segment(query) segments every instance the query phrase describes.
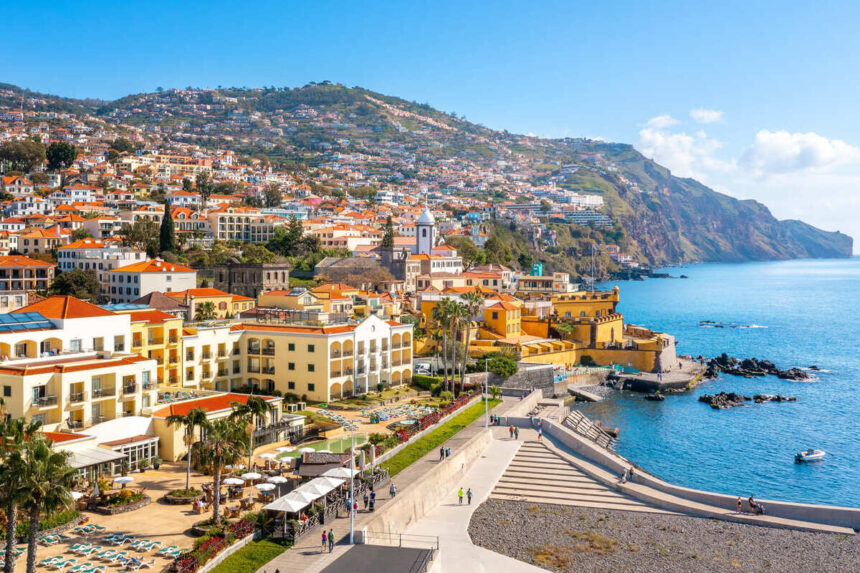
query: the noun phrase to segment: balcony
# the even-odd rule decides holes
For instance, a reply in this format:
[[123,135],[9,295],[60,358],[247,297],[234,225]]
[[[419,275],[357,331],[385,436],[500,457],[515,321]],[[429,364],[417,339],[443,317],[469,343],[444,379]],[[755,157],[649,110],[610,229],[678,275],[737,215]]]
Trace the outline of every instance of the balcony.
[[229,374],[229,371],[225,369],[226,370],[218,370],[217,372],[217,376],[221,377],[230,375]]
[[240,353],[240,348],[237,347],[233,349],[232,354],[235,355],[239,355]]
[[338,378],[342,376],[342,373],[338,371],[336,372],[332,372],[331,377],[334,378]]
[[178,337],[176,336],[170,336],[169,339],[168,338],[170,344],[174,344],[178,343]]
[[132,394],[136,392],[137,390],[137,384],[135,383],[132,383],[128,384],[124,384],[122,387],[122,393],[125,394]]
[[239,368],[234,368],[233,370],[233,374],[236,375],[240,374],[241,373],[241,369]]
[[172,385],[176,385],[178,382],[178,377],[174,376],[170,376],[168,379],[169,384]]
[[247,353],[250,354],[260,354],[260,348],[258,347],[253,347],[249,346],[247,350]]
[[115,388],[94,388],[92,391],[93,398],[100,398],[114,396],[115,394]]
[[84,402],[86,398],[86,392],[76,392],[70,394],[69,399],[69,403],[77,403]]
[[247,370],[250,373],[260,373],[261,370],[259,366],[249,366]]
[[349,357],[353,356],[353,351],[351,350],[346,350],[342,352],[343,357]]
[[51,407],[57,405],[57,396],[43,396],[34,400],[36,406],[41,407]]
[[264,367],[262,370],[263,373],[268,374],[274,374],[275,372],[275,367],[271,366],[267,366],[269,367]]
[[202,359],[205,360],[210,360],[212,355],[209,353],[203,353],[202,355]]
[[156,388],[158,384],[151,382],[146,382],[142,384],[142,388],[145,390],[151,390]]
[[161,345],[165,342],[163,338],[157,338],[153,337],[148,339],[148,345]]
[[115,344],[114,347],[114,352],[124,352],[124,344]]
[[159,356],[157,357],[155,357],[155,359],[158,365],[163,365],[164,361],[163,357]]
[[190,353],[187,353],[186,356],[186,361],[193,361],[194,359],[194,355]]
[[355,371],[351,368],[346,368],[343,370],[343,374],[346,375],[352,375],[354,372]]
[[133,339],[132,344],[132,348],[141,348],[142,346],[142,340],[140,339]]
[[168,364],[173,365],[175,365],[174,366],[178,364],[178,357],[176,356],[170,356],[168,360]]
[[201,376],[202,379],[208,379],[212,378],[212,374],[211,371],[204,371]]
[[219,359],[228,357],[227,356],[227,354],[226,350],[219,350],[218,353],[218,357]]
[[266,348],[262,350],[262,354],[268,356],[274,356],[275,354],[275,349],[273,348]]

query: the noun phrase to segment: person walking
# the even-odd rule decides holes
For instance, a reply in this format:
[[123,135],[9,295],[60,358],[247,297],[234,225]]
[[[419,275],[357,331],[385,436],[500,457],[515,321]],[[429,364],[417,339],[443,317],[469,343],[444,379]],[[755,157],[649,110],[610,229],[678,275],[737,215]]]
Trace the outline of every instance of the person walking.
[[624,472],[622,474],[620,479],[620,483],[623,484],[627,482],[629,473],[629,469],[625,468]]
[[458,494],[459,504],[462,505],[463,498],[464,494],[462,487],[458,490]]
[[472,500],[473,494],[470,488],[468,488],[466,494],[468,502],[469,506],[470,505]]
[[446,448],[445,451],[445,458],[450,457],[451,453],[451,449],[450,448]]
[[628,479],[629,481],[633,481],[634,475],[634,468],[631,466],[629,469]]
[[327,544],[327,533],[324,529],[321,536],[321,539],[322,547],[320,553],[324,552],[326,550]]
[[519,432],[518,427],[515,427],[514,430],[514,437],[517,441],[519,437]]
[[538,441],[541,442],[542,442],[542,429],[540,428],[538,428],[537,433]]
[[445,457],[445,449],[446,448],[442,447],[440,449],[440,461],[442,461]]
[[333,529],[330,529],[328,533],[328,543],[329,553],[333,552],[334,543],[335,545]]
[[391,498],[395,497],[397,492],[395,484],[392,481],[389,488],[389,493]]
[[363,496],[363,502],[365,511],[366,510],[368,509],[369,497],[367,492],[365,492]]
[[513,439],[514,428],[513,426],[509,426],[509,438],[512,439]]
[[738,497],[736,503],[737,509],[737,513],[742,513],[743,506],[743,502],[741,497]]

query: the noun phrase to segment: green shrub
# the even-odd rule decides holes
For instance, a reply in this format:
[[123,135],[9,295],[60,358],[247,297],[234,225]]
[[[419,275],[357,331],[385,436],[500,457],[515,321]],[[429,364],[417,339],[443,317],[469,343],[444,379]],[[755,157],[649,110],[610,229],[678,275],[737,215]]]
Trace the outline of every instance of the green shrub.
[[203,492],[193,487],[189,490],[183,489],[176,489],[169,492],[168,494],[170,497],[185,498],[191,498],[199,496]]
[[431,390],[433,385],[442,382],[442,377],[436,376],[431,376],[418,374],[414,374],[412,378],[412,385],[426,391]]
[[496,356],[489,360],[487,367],[488,370],[501,377],[509,377],[517,373],[518,369],[517,361],[505,356]]
[[580,364],[584,366],[591,366],[595,365],[595,362],[593,358],[589,355],[582,355],[580,359]]
[[[45,517],[40,521],[39,527],[39,531],[43,531],[64,525],[79,517],[80,511],[72,509],[59,512],[51,516]],[[16,537],[22,541],[28,539],[29,535],[29,521],[25,519],[20,519],[21,515],[19,513],[19,519],[16,525]],[[5,540],[5,529],[1,530]]]

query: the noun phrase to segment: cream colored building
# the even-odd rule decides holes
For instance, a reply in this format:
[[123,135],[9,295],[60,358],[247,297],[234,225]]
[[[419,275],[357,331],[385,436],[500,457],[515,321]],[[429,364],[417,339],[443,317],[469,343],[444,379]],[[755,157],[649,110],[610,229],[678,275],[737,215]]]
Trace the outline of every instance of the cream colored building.
[[186,327],[183,332],[182,347],[183,369],[179,384],[185,387],[226,391],[242,387],[244,378],[240,348],[241,331],[234,329],[232,323],[224,322],[218,324],[201,324],[194,327]]
[[143,261],[114,269],[108,272],[110,287],[109,297],[112,303],[131,302],[156,291],[165,293],[196,288],[197,274],[194,269],[181,265],[167,262],[161,259],[157,258],[152,260]]

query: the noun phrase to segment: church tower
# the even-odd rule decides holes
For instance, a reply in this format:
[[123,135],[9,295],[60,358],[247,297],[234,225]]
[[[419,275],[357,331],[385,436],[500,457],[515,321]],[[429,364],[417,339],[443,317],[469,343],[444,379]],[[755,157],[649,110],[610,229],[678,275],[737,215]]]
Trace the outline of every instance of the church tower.
[[417,254],[430,254],[432,249],[436,244],[436,235],[435,219],[429,209],[426,209],[417,220],[416,230]]

